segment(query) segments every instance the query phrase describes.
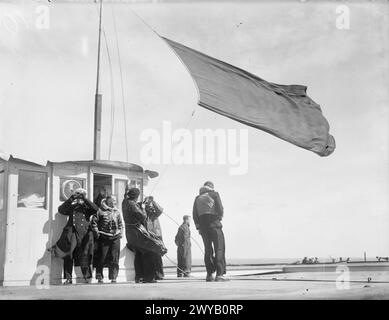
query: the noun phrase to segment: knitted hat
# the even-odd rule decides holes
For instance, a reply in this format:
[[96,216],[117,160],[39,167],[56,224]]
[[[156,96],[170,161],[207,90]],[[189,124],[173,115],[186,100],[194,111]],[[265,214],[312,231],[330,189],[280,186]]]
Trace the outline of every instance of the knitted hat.
[[213,182],[209,181],[206,181],[204,184],[204,186],[207,186],[213,189],[214,189],[214,185]]

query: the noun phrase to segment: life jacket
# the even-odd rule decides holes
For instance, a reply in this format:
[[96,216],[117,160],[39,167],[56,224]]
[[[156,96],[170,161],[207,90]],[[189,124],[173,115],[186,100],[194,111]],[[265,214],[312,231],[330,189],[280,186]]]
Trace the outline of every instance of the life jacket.
[[98,227],[99,230],[108,233],[115,235],[119,234],[121,232],[122,226],[121,220],[120,213],[116,207],[110,208],[106,203],[106,199],[102,199],[101,206],[97,214],[99,218]]

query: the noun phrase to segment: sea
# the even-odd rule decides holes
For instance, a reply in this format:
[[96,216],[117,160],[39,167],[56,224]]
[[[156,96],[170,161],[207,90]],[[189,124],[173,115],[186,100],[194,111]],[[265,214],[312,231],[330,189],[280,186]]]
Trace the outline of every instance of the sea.
[[[263,265],[286,264],[290,264],[300,260],[302,260],[297,258],[226,258],[227,265]],[[165,267],[176,265],[176,257],[168,255],[168,256],[163,257],[163,263]],[[203,266],[204,262],[203,258],[192,258],[192,266]]]
[[[299,257],[293,258],[232,258],[226,257],[226,261],[227,265],[281,265],[288,264],[301,263],[303,257],[297,258]],[[163,262],[164,266],[174,266],[176,263],[176,257],[170,256],[170,255],[163,258]],[[203,258],[192,258],[192,266],[203,266],[204,264]],[[318,261],[321,263],[329,263],[333,261],[328,257],[322,258],[318,257]],[[352,262],[360,262],[365,259],[362,257],[351,257],[349,261]],[[368,257],[366,261],[377,261],[376,257]],[[336,258],[336,262],[339,262],[339,258]],[[347,257],[342,259],[344,260],[348,258]]]

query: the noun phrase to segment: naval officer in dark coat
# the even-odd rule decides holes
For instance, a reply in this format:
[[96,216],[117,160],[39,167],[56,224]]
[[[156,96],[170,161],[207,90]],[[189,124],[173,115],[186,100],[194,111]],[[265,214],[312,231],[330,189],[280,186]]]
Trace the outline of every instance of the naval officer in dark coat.
[[58,213],[68,216],[68,222],[64,228],[60,238],[57,242],[54,249],[55,255],[62,257],[64,261],[64,277],[66,280],[64,284],[71,284],[72,282],[73,263],[76,266],[80,266],[85,282],[90,283],[92,276],[91,266],[93,257],[93,235],[90,223],[90,219],[98,210],[97,206],[86,197],[86,190],[79,188],[63,204],[58,207]]

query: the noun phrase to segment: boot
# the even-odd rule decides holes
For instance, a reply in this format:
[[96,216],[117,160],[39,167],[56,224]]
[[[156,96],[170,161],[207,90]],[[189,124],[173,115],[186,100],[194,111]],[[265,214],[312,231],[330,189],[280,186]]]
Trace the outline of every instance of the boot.
[[143,280],[143,283],[157,283],[157,280],[153,279],[149,279],[151,280]]
[[228,281],[230,280],[226,278],[221,275],[217,276],[216,275],[215,281],[218,282],[223,282]]
[[208,272],[206,279],[206,282],[210,282],[214,281],[214,279],[212,275],[213,274],[209,274]]

